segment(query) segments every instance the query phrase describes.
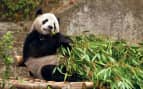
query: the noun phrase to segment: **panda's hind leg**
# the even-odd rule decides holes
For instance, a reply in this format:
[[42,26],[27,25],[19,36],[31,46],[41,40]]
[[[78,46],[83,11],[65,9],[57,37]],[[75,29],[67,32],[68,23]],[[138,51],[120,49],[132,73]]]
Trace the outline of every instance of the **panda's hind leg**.
[[[57,65],[47,65],[43,67],[42,66],[41,73],[41,74],[43,78],[44,79],[48,81],[56,81],[57,82],[64,81],[65,75],[61,73],[57,70],[53,73],[53,71],[56,66]],[[73,82],[81,81],[85,79],[86,78],[81,77],[81,75],[77,73],[73,73],[72,75],[67,77],[66,81]],[[66,73],[66,67],[63,67],[62,70],[63,73]]]
[[60,81],[64,81],[64,74],[61,74],[57,69],[53,74],[53,71],[56,66],[57,65],[47,65],[43,67],[42,66],[41,73],[41,74],[43,78],[44,79],[48,81],[58,81],[56,82]]

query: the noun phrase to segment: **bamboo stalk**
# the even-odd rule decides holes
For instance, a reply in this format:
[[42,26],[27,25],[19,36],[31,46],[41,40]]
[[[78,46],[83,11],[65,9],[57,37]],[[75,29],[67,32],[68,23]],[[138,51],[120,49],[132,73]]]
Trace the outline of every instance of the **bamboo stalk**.
[[[18,89],[47,89],[48,87],[48,86],[52,89],[92,89],[93,87],[93,82],[49,82],[51,81],[47,82],[40,82],[42,81],[37,82],[33,80],[23,81],[25,80],[6,80],[5,84],[5,88],[3,89],[9,89],[10,86],[15,88]],[[2,79],[0,82],[1,85],[2,81]],[[0,88],[1,89],[1,86]]]

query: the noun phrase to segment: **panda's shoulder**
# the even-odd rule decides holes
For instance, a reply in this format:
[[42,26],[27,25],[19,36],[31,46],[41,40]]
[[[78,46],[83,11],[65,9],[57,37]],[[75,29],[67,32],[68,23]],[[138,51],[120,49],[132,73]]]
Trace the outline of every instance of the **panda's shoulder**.
[[39,34],[36,30],[32,30],[34,31],[28,33],[27,36],[28,38],[28,36],[31,37],[38,37],[39,35]]
[[26,37],[26,41],[29,41],[27,42],[34,40],[35,39],[39,39],[38,36],[39,38],[39,33],[35,31],[31,31],[33,32],[28,33]]

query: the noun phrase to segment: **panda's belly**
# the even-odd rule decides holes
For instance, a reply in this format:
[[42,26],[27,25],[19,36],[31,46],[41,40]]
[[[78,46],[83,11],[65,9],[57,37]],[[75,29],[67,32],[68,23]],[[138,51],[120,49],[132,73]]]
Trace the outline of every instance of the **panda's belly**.
[[59,61],[57,55],[49,55],[51,56],[47,56],[36,58],[31,57],[27,60],[29,61],[25,61],[27,62],[25,63],[28,69],[33,75],[33,76],[38,78],[42,78],[41,73],[41,68],[46,65],[56,65],[54,66],[59,65]]

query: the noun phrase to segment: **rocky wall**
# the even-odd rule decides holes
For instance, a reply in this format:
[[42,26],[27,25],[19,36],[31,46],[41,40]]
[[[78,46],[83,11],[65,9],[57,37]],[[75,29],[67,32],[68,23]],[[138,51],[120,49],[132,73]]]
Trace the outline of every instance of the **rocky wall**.
[[111,36],[109,37],[121,40],[119,39],[124,39],[131,42],[139,42],[143,40],[143,0],[81,0],[81,2],[70,9],[58,15],[62,18],[61,28],[66,34],[71,35],[77,35],[85,33],[85,32],[94,34],[98,35],[102,35]]

